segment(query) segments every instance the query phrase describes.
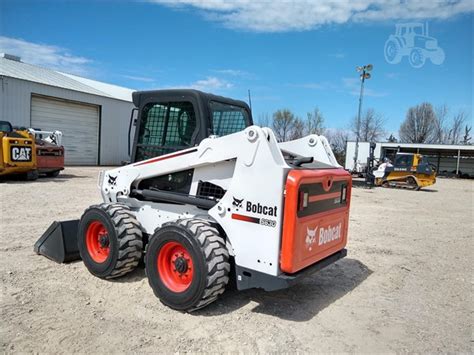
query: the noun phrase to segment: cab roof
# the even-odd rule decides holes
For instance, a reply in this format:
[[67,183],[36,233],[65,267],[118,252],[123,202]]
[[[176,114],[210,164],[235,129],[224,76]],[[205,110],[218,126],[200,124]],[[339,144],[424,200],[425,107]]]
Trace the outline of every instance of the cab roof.
[[168,89],[164,90],[138,91],[132,93],[133,102],[136,107],[139,107],[142,101],[147,100],[147,101],[151,98],[158,100],[158,101],[163,100],[167,101],[170,100],[182,100],[187,97],[191,97],[199,101],[204,102],[215,101],[232,105],[245,108],[250,114],[250,109],[246,102],[208,93],[193,89]]

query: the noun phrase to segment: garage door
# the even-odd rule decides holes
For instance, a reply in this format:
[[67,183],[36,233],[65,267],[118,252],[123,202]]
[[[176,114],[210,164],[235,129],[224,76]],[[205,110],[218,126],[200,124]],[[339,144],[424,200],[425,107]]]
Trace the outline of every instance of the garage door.
[[63,133],[63,138],[62,143],[65,148],[65,165],[98,165],[99,125],[99,107],[96,106],[74,103],[39,97],[32,97],[31,114],[31,127],[51,131],[58,130]]

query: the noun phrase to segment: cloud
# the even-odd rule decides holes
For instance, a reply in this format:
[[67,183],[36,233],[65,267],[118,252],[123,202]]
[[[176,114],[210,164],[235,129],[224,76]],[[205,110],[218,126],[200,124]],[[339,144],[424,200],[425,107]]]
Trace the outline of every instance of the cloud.
[[155,80],[153,78],[137,76],[127,75],[122,75],[122,77],[127,79],[135,81],[151,83],[155,82]]
[[199,80],[187,86],[198,90],[206,91],[209,91],[223,89],[228,89],[233,87],[233,84],[225,80],[216,77],[210,76],[212,77],[208,77],[205,79]]
[[89,71],[87,66],[93,62],[90,59],[83,57],[72,55],[69,50],[57,46],[30,42],[20,39],[0,36],[0,52],[16,55],[21,57],[21,60],[26,63],[37,65],[68,73],[80,75],[86,75]]
[[231,69],[214,69],[213,72],[221,74],[239,77],[240,76],[247,76],[250,74],[246,72],[241,70]]
[[177,9],[190,8],[201,10],[206,19],[219,23],[228,28],[260,32],[277,32],[310,30],[323,25],[334,24],[343,24],[349,22],[358,22],[419,19],[446,19],[460,14],[472,12],[474,6],[472,0],[343,0],[339,1],[329,0],[274,1],[250,0],[150,0],[149,1]]
[[334,53],[332,54],[328,54],[328,56],[333,58],[340,59],[346,58],[344,57],[347,56],[343,53]]

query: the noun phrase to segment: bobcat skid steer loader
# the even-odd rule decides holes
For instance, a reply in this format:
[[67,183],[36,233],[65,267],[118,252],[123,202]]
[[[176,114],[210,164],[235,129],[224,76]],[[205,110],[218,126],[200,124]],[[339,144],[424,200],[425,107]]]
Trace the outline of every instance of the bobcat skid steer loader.
[[[149,283],[155,294],[163,303],[175,309],[191,311],[208,305],[224,292],[232,271],[238,289],[261,288],[269,291],[288,287],[303,276],[327,266],[345,256],[351,191],[351,177],[337,162],[326,139],[321,136],[311,135],[293,141],[278,143],[272,130],[252,125],[251,113],[246,103],[191,90],[135,92],[133,98],[138,114],[131,164],[102,172],[97,181],[104,203],[88,207],[77,224],[77,243],[81,258],[90,272],[97,277],[108,279],[123,276],[136,268],[143,257]],[[42,253],[38,245],[36,251]]]

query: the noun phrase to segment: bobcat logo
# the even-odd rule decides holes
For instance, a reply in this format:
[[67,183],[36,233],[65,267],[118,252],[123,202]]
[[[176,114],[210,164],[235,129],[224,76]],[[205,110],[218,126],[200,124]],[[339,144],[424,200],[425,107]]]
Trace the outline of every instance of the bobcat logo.
[[312,246],[315,242],[316,241],[316,237],[317,231],[319,227],[317,225],[313,230],[307,227],[307,233],[305,241],[308,249],[310,251],[312,250]]
[[108,182],[109,185],[113,185],[114,187],[116,185],[116,181],[118,176],[116,176],[114,177],[109,175]]
[[48,137],[50,141],[50,142],[55,145],[58,145],[58,143],[55,135],[53,134],[52,134]]
[[240,199],[240,200],[235,198],[234,196],[233,198],[233,204],[232,202],[233,206],[234,206],[238,208],[241,208],[242,207],[242,203],[244,199]]

